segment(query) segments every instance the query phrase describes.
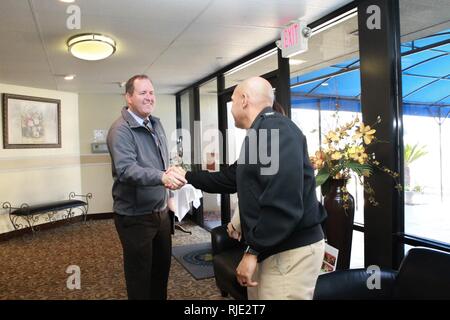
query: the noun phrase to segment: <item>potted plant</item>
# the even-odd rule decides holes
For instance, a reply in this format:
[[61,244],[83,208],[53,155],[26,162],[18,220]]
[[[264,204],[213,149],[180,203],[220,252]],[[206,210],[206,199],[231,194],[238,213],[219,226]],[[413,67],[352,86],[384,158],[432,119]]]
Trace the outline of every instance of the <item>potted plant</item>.
[[344,125],[340,125],[325,134],[323,146],[310,159],[313,166],[317,171],[316,177],[316,185],[321,186],[321,190],[324,197],[324,206],[327,210],[328,216],[324,226],[328,244],[338,249],[340,257],[336,269],[349,269],[353,226],[354,210],[354,200],[347,190],[346,185],[351,176],[355,174],[368,196],[368,201],[374,206],[378,205],[373,188],[364,177],[371,177],[375,168],[390,175],[396,182],[396,187],[401,191],[401,186],[397,181],[399,174],[383,166],[376,160],[375,155],[367,152],[368,145],[379,142],[375,136],[376,131],[373,127],[381,121],[380,116],[373,125],[366,125],[357,117]]

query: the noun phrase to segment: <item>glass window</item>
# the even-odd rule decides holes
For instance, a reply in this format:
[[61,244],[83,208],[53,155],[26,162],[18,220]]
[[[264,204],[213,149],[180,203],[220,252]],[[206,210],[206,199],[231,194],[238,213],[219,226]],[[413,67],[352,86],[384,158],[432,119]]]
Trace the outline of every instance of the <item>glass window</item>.
[[199,87],[200,101],[200,119],[201,141],[201,156],[202,170],[217,171],[219,170],[219,163],[220,137],[218,129],[218,108],[217,85],[217,80],[213,80]]
[[[181,129],[178,136],[182,136],[182,146],[183,154],[182,158],[184,164],[191,164],[191,132],[190,113],[191,115],[190,108],[190,92],[188,91],[184,93],[180,96],[181,104]],[[171,155],[172,158],[175,155]]]
[[431,46],[426,50],[410,54],[406,50],[402,56],[403,108],[404,147],[405,205],[405,233],[416,236],[450,243],[450,216],[447,211],[450,204],[450,171],[446,165],[450,160],[449,144],[445,141],[450,134],[450,80],[448,76],[450,72],[450,47],[446,45],[432,45],[441,41],[450,39],[450,34],[447,29],[435,34],[412,40],[413,45],[410,49],[426,46]]
[[350,268],[363,268],[365,267],[364,262],[364,233],[357,231],[353,231],[351,258],[350,264]]
[[[278,64],[277,49],[275,48],[235,68],[225,73],[225,88],[233,87],[249,77],[258,76],[262,76],[278,68]],[[247,130],[236,128],[233,117],[231,113],[231,100],[227,104],[227,152],[226,159],[228,164],[234,163],[237,159],[239,155],[244,138]],[[230,216],[232,217],[238,205],[238,199],[237,194],[232,194],[230,197]]]
[[[231,112],[232,103],[230,100],[227,104],[227,155],[226,159],[228,164],[232,164],[238,159],[242,145],[246,135],[246,130],[238,128],[235,125],[234,119]],[[238,205],[238,199],[237,194],[231,194],[230,197],[230,217],[234,217],[233,216]]]
[[[357,34],[358,24],[355,16],[329,29],[312,36],[308,44],[309,50],[290,59],[291,75],[291,111],[292,119],[299,127],[307,138],[309,155],[313,155],[321,146],[322,138],[328,131],[336,128],[338,124],[343,125],[358,116],[361,121],[360,92],[359,43]],[[363,216],[364,200],[363,188],[353,176],[347,186],[348,191],[352,194],[355,200],[355,216],[354,221],[362,224],[364,220]],[[364,245],[363,232],[354,232],[352,244],[351,267],[364,267]],[[320,198],[320,191],[318,187],[317,192]]]
[[[357,16],[343,22],[332,28],[311,37],[308,44],[309,50],[292,58],[291,71],[291,91],[292,119],[300,128],[307,138],[309,155],[313,155],[319,148],[322,140],[322,136],[332,129],[336,128],[337,123],[343,124],[358,116],[361,120],[360,103],[360,90],[359,51],[358,37],[354,35],[357,28]],[[357,183],[356,178],[352,178],[348,185],[348,189],[355,199],[355,222],[363,223],[363,209],[364,205],[363,188]]]
[[[200,114],[201,158],[201,164],[202,170],[215,171],[219,171],[220,151],[220,146],[221,140],[218,128],[218,108],[217,85],[217,80],[215,79],[200,86],[199,90],[200,100]],[[211,229],[221,224],[221,213],[220,202],[221,198],[220,194],[212,194],[203,192],[203,219],[204,225],[207,229]]]

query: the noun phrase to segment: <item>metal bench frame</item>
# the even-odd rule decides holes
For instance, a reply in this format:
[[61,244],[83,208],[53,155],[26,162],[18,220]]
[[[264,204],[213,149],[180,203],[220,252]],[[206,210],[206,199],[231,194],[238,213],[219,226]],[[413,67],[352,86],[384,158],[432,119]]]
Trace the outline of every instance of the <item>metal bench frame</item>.
[[[69,219],[75,216],[75,210],[80,210],[85,223],[89,207],[89,201],[92,197],[91,192],[84,195],[78,195],[73,192],[69,193],[69,200],[73,200],[77,197],[84,199],[84,203],[67,204],[71,207],[64,208],[54,207],[50,207],[46,210],[33,213],[29,211],[34,207],[24,202],[20,207],[14,207],[8,202],[3,202],[3,208],[8,210],[9,218],[15,230],[30,227],[34,235],[36,231],[35,227],[41,216],[46,215],[45,220],[49,222],[55,221],[54,217],[57,212],[65,211],[61,219],[62,220]],[[14,211],[22,209],[29,212],[21,215],[16,215]]]

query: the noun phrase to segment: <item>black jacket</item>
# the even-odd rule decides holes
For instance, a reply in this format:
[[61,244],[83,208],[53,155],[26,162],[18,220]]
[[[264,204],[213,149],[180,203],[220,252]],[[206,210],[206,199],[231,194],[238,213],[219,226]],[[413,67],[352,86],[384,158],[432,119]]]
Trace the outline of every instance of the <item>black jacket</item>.
[[[189,183],[198,188],[211,193],[238,193],[242,235],[248,245],[259,253],[257,260],[261,261],[273,254],[311,244],[325,238],[320,224],[326,217],[325,211],[317,199],[314,172],[309,160],[306,139],[299,128],[289,119],[275,112],[269,106],[259,114],[248,131],[238,161],[220,172],[187,172],[186,177]],[[279,144],[275,143],[277,132],[279,137]],[[265,157],[273,158],[269,163]],[[273,156],[278,153],[279,161]],[[275,139],[272,143],[272,135]]]

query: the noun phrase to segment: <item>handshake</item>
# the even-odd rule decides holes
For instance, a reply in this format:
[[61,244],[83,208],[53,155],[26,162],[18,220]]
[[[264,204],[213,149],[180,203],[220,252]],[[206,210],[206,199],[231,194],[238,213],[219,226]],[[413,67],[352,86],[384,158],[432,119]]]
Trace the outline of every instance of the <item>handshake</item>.
[[161,180],[162,180],[163,185],[167,188],[171,190],[175,190],[179,189],[184,186],[187,182],[185,178],[186,171],[180,167],[176,166],[171,166],[163,175]]

